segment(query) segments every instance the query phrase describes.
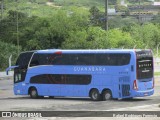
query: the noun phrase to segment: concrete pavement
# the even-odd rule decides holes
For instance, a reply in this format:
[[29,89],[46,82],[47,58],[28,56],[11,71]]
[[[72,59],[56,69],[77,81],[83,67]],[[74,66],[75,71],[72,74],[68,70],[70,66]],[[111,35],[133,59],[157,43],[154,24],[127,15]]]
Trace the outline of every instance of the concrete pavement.
[[[145,105],[133,107],[126,107],[117,109],[117,107],[115,110],[113,109],[109,109],[109,111],[135,111],[139,110],[137,111],[160,111],[160,102],[157,104]],[[0,80],[3,79],[9,78],[10,76],[10,79],[13,75],[13,71],[10,71],[8,77],[5,72],[0,72]],[[160,77],[156,77],[155,83],[156,87],[158,85],[159,87],[160,83]],[[157,90],[159,90],[159,89],[156,90],[157,92],[158,94],[155,96],[159,96],[160,98],[159,94],[160,95],[160,91],[158,92]]]
[[13,75],[13,71],[9,71],[9,75],[6,75],[6,72],[0,72],[0,79],[7,77],[12,77]]

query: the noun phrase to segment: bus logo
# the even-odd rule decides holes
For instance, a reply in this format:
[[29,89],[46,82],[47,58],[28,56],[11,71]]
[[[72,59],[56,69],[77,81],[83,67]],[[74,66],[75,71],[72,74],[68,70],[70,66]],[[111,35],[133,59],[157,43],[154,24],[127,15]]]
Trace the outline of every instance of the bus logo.
[[106,71],[105,67],[74,67],[74,71],[76,71],[81,72],[79,71],[84,72],[105,72]]

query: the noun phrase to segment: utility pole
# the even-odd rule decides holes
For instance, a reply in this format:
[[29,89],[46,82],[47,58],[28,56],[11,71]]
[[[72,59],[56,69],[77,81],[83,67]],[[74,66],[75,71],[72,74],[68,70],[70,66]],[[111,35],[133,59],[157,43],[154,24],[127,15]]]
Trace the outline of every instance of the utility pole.
[[108,31],[108,0],[105,0],[105,30]]
[[138,20],[140,24],[140,9],[141,1],[139,0],[139,9]]
[[18,53],[19,55],[19,26],[18,19],[19,21],[18,8],[18,1],[17,4],[17,10],[16,14],[17,12],[16,19],[16,24],[17,36],[17,41]]

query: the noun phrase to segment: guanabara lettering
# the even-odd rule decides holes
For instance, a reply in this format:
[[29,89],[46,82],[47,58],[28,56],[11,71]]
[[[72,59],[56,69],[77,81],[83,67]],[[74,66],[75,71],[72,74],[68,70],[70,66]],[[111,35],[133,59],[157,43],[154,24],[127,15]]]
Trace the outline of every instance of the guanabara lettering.
[[105,72],[107,70],[103,67],[74,67],[74,71],[80,71],[93,72]]

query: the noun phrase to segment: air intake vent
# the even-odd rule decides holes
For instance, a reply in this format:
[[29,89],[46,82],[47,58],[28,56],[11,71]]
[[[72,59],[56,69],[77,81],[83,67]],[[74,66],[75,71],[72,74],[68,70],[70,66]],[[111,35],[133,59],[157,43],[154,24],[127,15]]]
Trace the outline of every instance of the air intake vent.
[[130,89],[130,85],[122,84],[122,95],[123,97],[128,96],[130,96],[130,91],[129,93]]

